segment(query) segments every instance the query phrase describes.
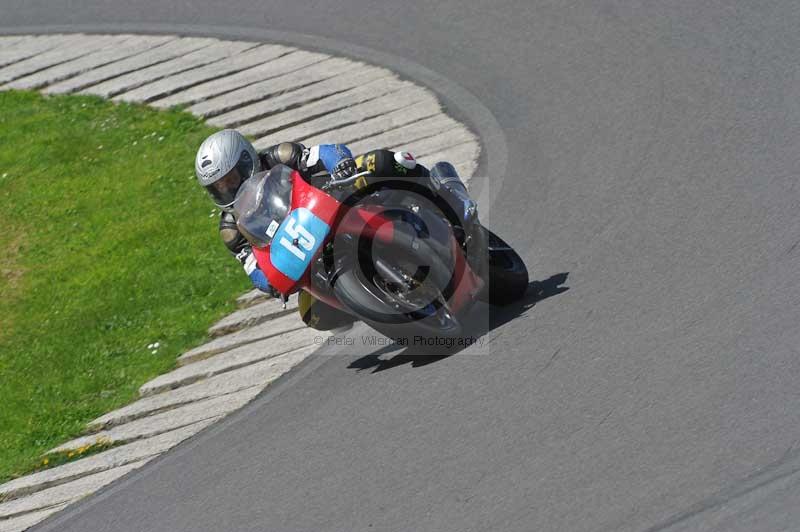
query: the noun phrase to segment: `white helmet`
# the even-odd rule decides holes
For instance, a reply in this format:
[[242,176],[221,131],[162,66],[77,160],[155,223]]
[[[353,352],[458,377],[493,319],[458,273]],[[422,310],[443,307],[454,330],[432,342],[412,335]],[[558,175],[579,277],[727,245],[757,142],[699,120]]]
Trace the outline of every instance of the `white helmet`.
[[196,155],[195,168],[197,178],[199,182],[209,193],[217,206],[226,211],[231,210],[237,192],[242,183],[261,169],[260,161],[257,153],[251,143],[237,131],[231,129],[227,129],[215,133],[208,137],[201,145]]

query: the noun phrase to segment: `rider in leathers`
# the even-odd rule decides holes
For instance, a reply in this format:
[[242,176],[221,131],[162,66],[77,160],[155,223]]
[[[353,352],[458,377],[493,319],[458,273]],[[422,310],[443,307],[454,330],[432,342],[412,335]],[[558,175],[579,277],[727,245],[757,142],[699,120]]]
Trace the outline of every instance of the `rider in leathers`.
[[[213,134],[202,143],[197,153],[195,167],[198,180],[222,211],[219,224],[220,235],[225,245],[243,266],[254,287],[277,297],[257,263],[249,243],[239,231],[232,211],[235,195],[242,183],[260,171],[265,171],[281,163],[297,171],[312,184],[319,185],[317,175],[322,174],[338,179],[344,179],[362,172],[370,172],[355,182],[354,189],[367,187],[372,177],[410,179],[455,194],[458,200],[473,205],[462,182],[456,176],[432,182],[427,168],[417,162],[411,154],[383,149],[374,150],[355,158],[344,144],[333,144],[308,148],[297,142],[280,143],[257,152],[250,142],[235,130],[224,130]],[[329,330],[350,324],[354,320],[351,316],[316,299],[306,292],[300,292],[298,302],[299,310],[304,323],[318,330]]]

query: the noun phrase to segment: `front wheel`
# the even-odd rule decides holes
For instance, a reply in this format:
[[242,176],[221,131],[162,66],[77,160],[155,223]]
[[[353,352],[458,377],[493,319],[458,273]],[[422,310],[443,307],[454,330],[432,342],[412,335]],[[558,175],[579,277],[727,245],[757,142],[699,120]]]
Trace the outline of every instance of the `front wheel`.
[[488,289],[483,291],[480,298],[491,305],[502,306],[515,302],[524,296],[528,286],[529,280],[527,268],[522,259],[516,251],[497,235],[488,229],[483,228],[487,235],[489,260],[487,273],[488,279]]
[[393,339],[407,339],[416,335],[446,337],[457,337],[461,335],[462,329],[459,319],[453,314],[439,292],[429,293],[427,297],[419,298],[424,289],[414,290],[415,294],[411,295],[398,275],[406,276],[401,272],[394,273],[389,280],[378,272],[367,272],[357,267],[340,273],[333,288],[336,297],[352,312],[358,316],[374,329]]
[[342,239],[338,246],[347,260],[343,262],[344,267],[338,272],[333,283],[333,291],[338,300],[353,313],[380,332],[396,338],[411,335],[458,337],[462,331],[460,321],[449,308],[447,295],[452,276],[450,258],[442,256],[441,250],[427,233],[407,232],[398,225],[392,245],[385,245],[366,239]]

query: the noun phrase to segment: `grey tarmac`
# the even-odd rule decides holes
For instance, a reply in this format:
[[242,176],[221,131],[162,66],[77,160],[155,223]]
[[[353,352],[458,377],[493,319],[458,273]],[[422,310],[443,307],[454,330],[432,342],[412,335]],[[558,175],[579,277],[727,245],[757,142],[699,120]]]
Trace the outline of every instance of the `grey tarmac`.
[[[354,530],[645,531],[795,531],[800,521],[795,457],[800,435],[800,368],[799,197],[800,5],[790,0],[708,2],[608,0],[537,1],[513,0],[306,3],[245,0],[195,3],[96,1],[67,4],[25,0],[4,0],[5,26],[44,25],[63,32],[65,22],[106,27],[175,30],[240,39],[247,35],[382,65],[433,90],[450,116],[469,125],[484,147],[472,185],[490,198],[481,204],[481,219],[521,251],[535,281],[521,306],[491,312],[490,356],[461,355],[429,362],[391,351],[325,348],[242,410],[117,483],[39,525],[39,530],[80,531]],[[454,146],[439,153],[470,152]]]

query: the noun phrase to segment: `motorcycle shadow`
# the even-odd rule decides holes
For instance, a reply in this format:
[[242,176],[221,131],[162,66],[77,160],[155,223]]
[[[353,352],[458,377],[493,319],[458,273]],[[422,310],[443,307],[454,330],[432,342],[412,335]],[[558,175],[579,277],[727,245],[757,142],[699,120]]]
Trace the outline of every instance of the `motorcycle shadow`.
[[[563,272],[552,276],[542,281],[533,281],[529,283],[525,294],[520,300],[502,307],[485,305],[471,314],[465,324],[465,330],[469,330],[473,344],[493,330],[519,317],[540,302],[569,290],[568,286],[563,286],[567,281],[569,273]],[[347,368],[359,370],[370,370],[374,373],[406,364],[416,367],[422,367],[452,357],[468,347],[464,345],[433,347],[387,345],[352,362]],[[380,358],[389,354],[390,358]]]

